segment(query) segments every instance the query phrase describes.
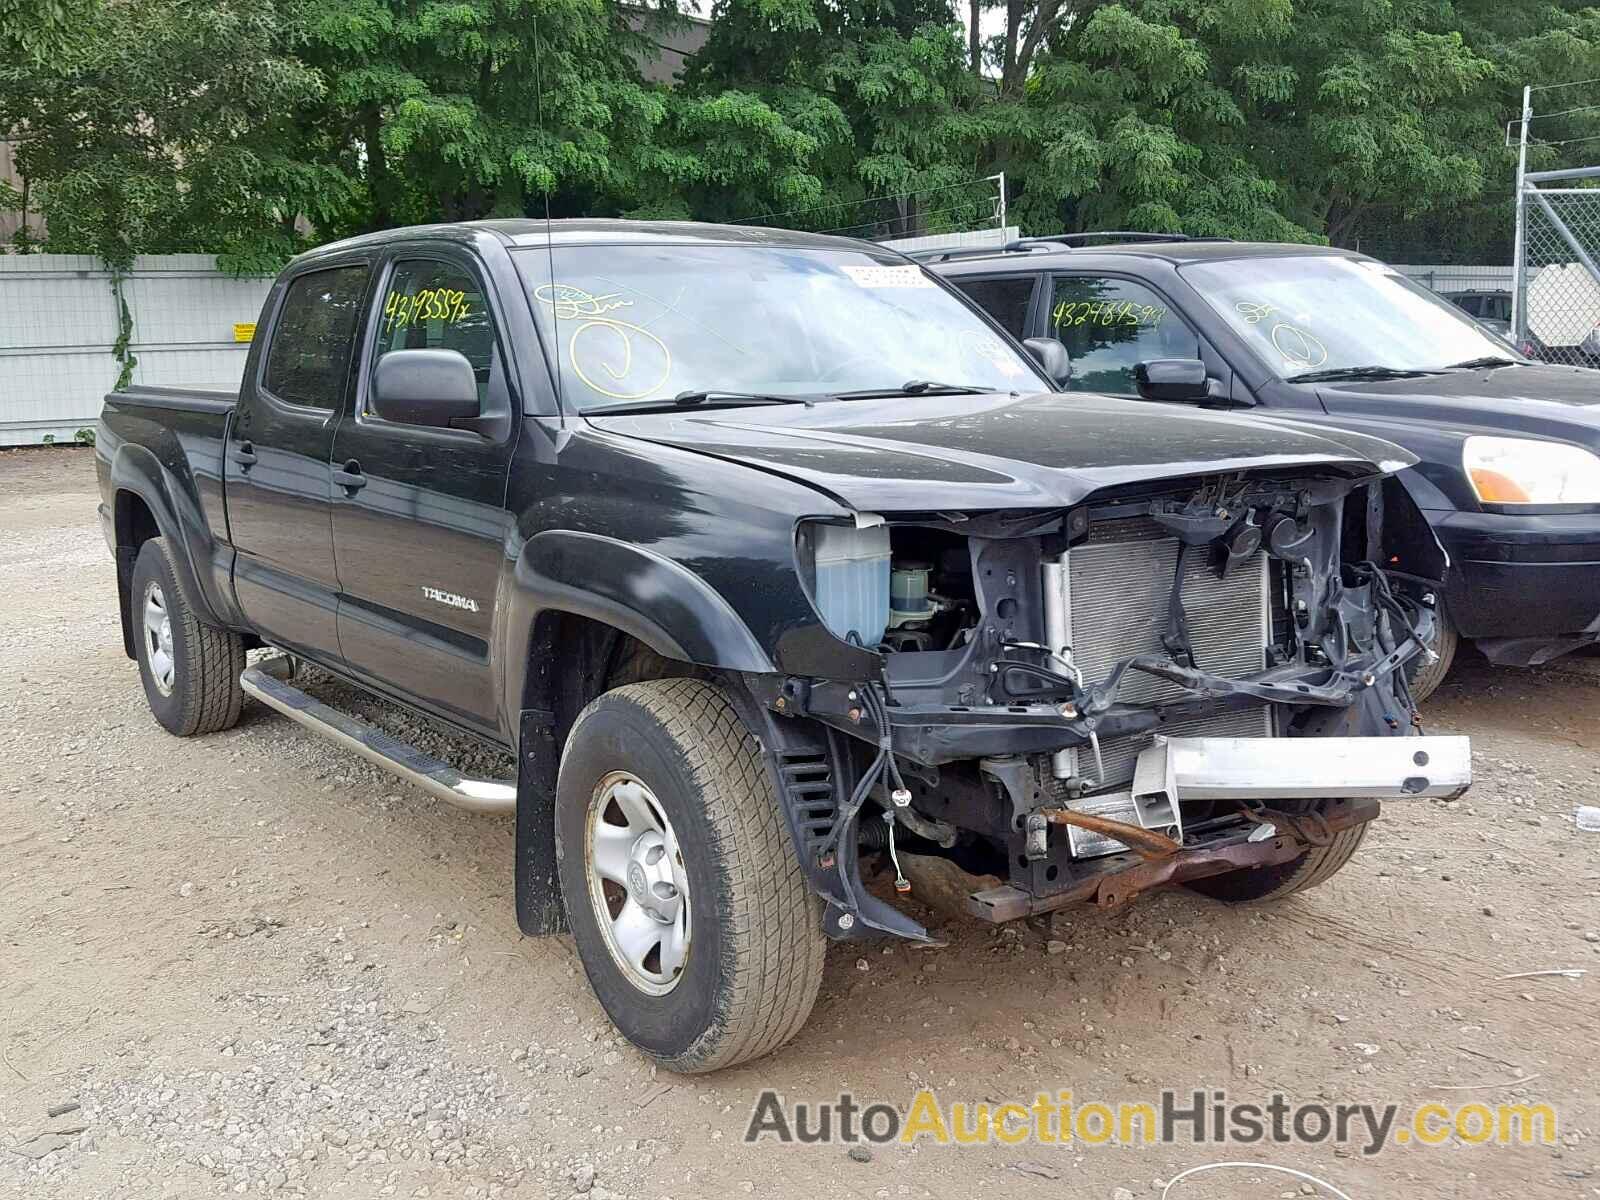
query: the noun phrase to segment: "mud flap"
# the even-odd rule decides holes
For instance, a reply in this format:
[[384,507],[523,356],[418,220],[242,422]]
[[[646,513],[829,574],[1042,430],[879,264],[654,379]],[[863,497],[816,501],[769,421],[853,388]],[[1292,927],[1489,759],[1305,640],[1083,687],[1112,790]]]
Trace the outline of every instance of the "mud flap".
[[554,820],[560,748],[556,745],[554,713],[530,708],[521,712],[515,826],[514,896],[517,922],[524,935],[542,936],[566,931],[566,922],[557,869]]

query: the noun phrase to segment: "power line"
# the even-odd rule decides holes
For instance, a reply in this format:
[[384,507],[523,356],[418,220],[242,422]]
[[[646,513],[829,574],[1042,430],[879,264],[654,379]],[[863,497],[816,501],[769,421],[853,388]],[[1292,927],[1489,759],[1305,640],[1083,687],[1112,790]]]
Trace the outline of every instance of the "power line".
[[[845,226],[816,231],[822,234],[845,234],[852,230],[870,230],[890,223],[889,217],[884,219],[861,222]],[[934,217],[955,213],[970,214],[972,205],[954,205],[946,208],[917,212],[913,215],[917,221],[924,222]],[[997,214],[990,212],[989,220],[997,219]]]
[[899,193],[894,193],[823,205],[811,206],[790,210],[760,214],[730,222],[732,224],[741,224],[767,220],[813,212],[850,207],[887,200],[899,199],[908,196],[929,195],[935,193],[992,181],[995,176],[988,176],[953,184]]
[[1552,141],[1546,141],[1530,140],[1529,145],[1538,147],[1551,148],[1592,141],[1600,139],[1600,134],[1595,134],[1582,137]]
[[1600,77],[1590,79],[1557,84],[1532,86],[1529,90],[1534,92],[1595,84],[1600,84]]
[[1549,113],[1531,114],[1530,120],[1546,119],[1591,111],[1600,110],[1600,104],[1593,104],[1576,107]]

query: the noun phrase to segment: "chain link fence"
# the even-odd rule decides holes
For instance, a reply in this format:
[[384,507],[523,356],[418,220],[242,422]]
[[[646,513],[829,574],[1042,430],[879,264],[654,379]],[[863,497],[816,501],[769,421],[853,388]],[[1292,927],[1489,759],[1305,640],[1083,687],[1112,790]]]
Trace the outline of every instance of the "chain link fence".
[[1523,262],[1517,285],[1517,327],[1529,353],[1548,362],[1600,368],[1600,233],[1600,186],[1545,187],[1551,176],[1569,177],[1575,173],[1552,172],[1528,176],[1523,199]]

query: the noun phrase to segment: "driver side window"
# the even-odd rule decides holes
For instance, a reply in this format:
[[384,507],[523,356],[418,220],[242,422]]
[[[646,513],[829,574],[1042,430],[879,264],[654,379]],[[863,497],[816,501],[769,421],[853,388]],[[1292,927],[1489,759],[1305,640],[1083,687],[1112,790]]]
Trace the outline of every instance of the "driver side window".
[[1136,396],[1135,367],[1141,362],[1159,359],[1195,359],[1200,357],[1198,338],[1157,293],[1139,283],[1112,277],[1076,275],[1055,277],[1048,316],[1048,334],[1063,342],[1073,361],[1073,374],[1068,390]]
[[374,363],[393,351],[409,349],[443,349],[459,351],[473,367],[481,404],[488,408],[490,381],[498,367],[498,348],[490,311],[476,280],[460,267],[434,260],[408,260],[397,263],[389,279],[382,302]]

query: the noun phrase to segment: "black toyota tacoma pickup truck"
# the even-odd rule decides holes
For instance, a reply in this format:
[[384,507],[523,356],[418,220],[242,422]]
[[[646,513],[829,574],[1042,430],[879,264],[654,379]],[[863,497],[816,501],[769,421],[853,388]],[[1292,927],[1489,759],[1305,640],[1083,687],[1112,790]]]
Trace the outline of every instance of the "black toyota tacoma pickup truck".
[[[227,728],[248,694],[451,804],[514,814],[516,914],[530,935],[570,930],[597,996],[624,1035],[671,1069],[710,1070],[770,1051],[797,1032],[814,1002],[828,938],[930,937],[897,895],[902,857],[972,875],[971,914],[998,922],[1088,899],[1110,907],[1171,881],[1231,903],[1269,900],[1321,882],[1347,862],[1382,800],[1458,794],[1471,778],[1466,739],[1422,736],[1402,669],[1426,638],[1444,555],[1392,474],[1413,459],[1379,439],[1194,411],[1163,414],[1124,400],[1059,396],[1022,347],[934,275],[877,246],[809,235],[697,225],[504,221],[398,230],[325,246],[290,263],[268,296],[238,395],[137,387],[107,396],[96,443],[106,537],[115,554],[124,639],[159,723],[178,736]],[[299,685],[302,662],[516,753],[516,779],[473,779],[333,708]]]
[[1414,693],[1421,700],[1443,680],[1462,637],[1499,664],[1535,665],[1600,640],[1600,371],[1532,361],[1438,296],[1370,257],[1330,247],[1232,242],[1135,233],[1107,233],[1021,240],[1004,249],[919,254],[1021,338],[1053,339],[1072,362],[1065,389],[1244,411],[1364,432],[1400,444],[1420,460],[1398,480],[1427,518],[1452,560],[1428,661],[1412,666]]

